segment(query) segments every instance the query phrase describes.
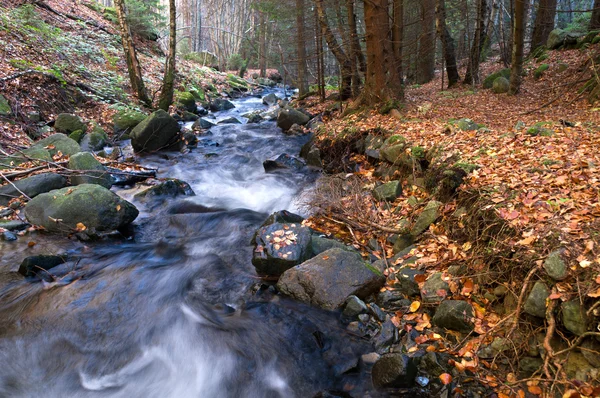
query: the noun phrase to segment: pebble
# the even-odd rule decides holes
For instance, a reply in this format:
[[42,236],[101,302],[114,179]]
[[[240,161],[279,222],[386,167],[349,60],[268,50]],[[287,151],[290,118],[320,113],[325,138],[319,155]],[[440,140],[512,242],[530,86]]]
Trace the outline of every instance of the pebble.
[[4,231],[1,236],[2,240],[7,241],[16,241],[17,239],[17,235],[9,231]]

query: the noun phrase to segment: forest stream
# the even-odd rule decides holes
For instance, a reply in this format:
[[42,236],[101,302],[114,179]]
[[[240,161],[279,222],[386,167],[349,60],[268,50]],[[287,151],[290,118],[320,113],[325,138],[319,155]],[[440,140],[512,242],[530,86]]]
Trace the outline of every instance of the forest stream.
[[[201,137],[197,148],[187,153],[176,152],[142,157],[141,165],[158,169],[158,177],[178,178],[189,183],[196,195],[160,201],[141,202],[134,197],[135,189],[113,188],[119,195],[134,203],[140,210],[132,238],[116,238],[99,242],[82,242],[40,233],[32,234],[33,248],[25,238],[13,243],[0,242],[1,254],[0,265],[0,397],[311,397],[323,391],[345,391],[360,395],[370,387],[366,371],[358,366],[359,355],[370,352],[370,344],[347,333],[337,314],[322,311],[279,296],[268,282],[260,280],[251,264],[253,234],[270,213],[283,209],[303,214],[302,197],[309,193],[318,175],[316,171],[283,169],[266,174],[262,162],[284,153],[297,155],[308,136],[285,136],[273,121],[256,124],[222,124]],[[23,257],[47,251],[64,253],[69,261],[52,269],[52,278],[24,278],[15,272]],[[236,109],[214,114],[217,121],[256,110],[266,108],[258,97],[246,97],[235,101]]]

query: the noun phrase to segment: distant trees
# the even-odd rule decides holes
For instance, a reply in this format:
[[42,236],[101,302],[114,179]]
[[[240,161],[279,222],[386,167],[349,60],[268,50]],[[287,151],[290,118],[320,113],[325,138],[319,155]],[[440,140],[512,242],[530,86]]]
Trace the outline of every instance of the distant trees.
[[546,44],[549,34],[554,28],[554,26],[557,8],[557,0],[539,0],[532,36],[530,49],[532,51]]
[[593,7],[589,28],[591,30],[595,30],[600,29],[600,0],[594,0]]
[[446,13],[445,0],[436,0],[436,21],[437,33],[442,44],[442,50],[446,68],[448,79],[448,87],[451,87],[459,82],[460,78],[458,71],[454,42],[446,23]]
[[169,0],[169,16],[170,14],[169,23],[169,49],[165,64],[165,70],[163,78],[163,84],[160,97],[159,99],[158,108],[167,111],[173,100],[176,63],[177,39],[176,7],[175,0]]

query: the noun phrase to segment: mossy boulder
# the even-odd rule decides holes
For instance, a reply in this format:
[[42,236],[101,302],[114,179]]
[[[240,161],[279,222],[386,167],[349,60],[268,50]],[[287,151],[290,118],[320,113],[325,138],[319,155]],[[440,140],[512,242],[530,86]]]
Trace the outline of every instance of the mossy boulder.
[[90,151],[98,151],[103,149],[106,145],[109,139],[107,134],[99,125],[94,123],[94,126],[91,132],[83,137],[81,141],[81,146],[83,150]]
[[92,228],[99,232],[117,230],[133,222],[139,213],[135,206],[104,187],[94,184],[84,184],[77,186],[55,190],[39,195],[31,200],[25,208],[25,215],[30,223],[41,226],[51,232],[65,232],[69,233],[76,229],[79,223],[83,224],[88,230]]
[[106,170],[104,166],[89,152],[81,152],[70,157],[69,162],[69,168],[78,172],[77,174],[71,177],[71,181],[72,185],[91,184],[97,184],[109,189],[113,185],[113,180],[110,174]]
[[179,142],[179,135],[180,127],[176,120],[171,117],[168,113],[163,110],[157,110],[150,115],[143,121],[136,126],[131,132],[131,142],[133,147],[136,152],[154,152],[163,149],[170,149],[175,147]]
[[464,118],[459,120],[455,123],[457,128],[462,131],[474,131],[479,129],[480,127],[481,126],[472,120],[467,118]]
[[147,117],[144,113],[130,109],[121,109],[113,116],[114,132],[117,133],[127,133],[129,132],[140,123]]
[[555,29],[550,32],[547,42],[546,47],[551,50],[555,50],[564,47],[569,48],[577,45],[579,37],[583,36],[581,33],[571,32],[566,31],[561,29]]
[[39,141],[30,148],[33,149],[45,149],[49,152],[51,156],[55,156],[59,152],[65,155],[70,156],[75,154],[81,152],[81,148],[79,144],[74,140],[61,133],[57,133]]
[[82,139],[85,135],[85,132],[82,130],[77,130],[73,132],[67,136],[72,139],[78,143],[80,143]]
[[62,133],[69,134],[78,130],[82,130],[84,133],[87,129],[87,125],[83,122],[79,116],[71,114],[65,113],[61,113],[56,118],[54,126],[55,130]]
[[491,74],[486,78],[485,78],[483,83],[483,87],[487,89],[491,89],[493,86],[494,82],[497,78],[502,77],[508,80],[510,77],[511,72],[510,68],[507,68]]
[[12,110],[10,105],[7,99],[2,95],[0,95],[0,117],[7,117],[11,115],[12,115]]
[[431,200],[426,206],[415,222],[411,230],[411,234],[416,237],[427,230],[431,224],[435,222],[440,215],[440,209],[443,205],[440,201]]
[[549,68],[550,67],[549,64],[541,64],[534,72],[534,78],[536,79],[540,79]]
[[183,110],[190,112],[195,112],[197,108],[196,102],[195,98],[193,94],[189,92],[180,92],[176,94],[177,103],[177,107]]
[[497,94],[507,93],[508,92],[510,87],[510,83],[509,80],[503,77],[498,77],[498,78],[494,80],[493,87],[493,92]]
[[546,299],[550,296],[550,292],[548,288],[544,282],[538,281],[534,285],[525,302],[523,308],[526,313],[533,316],[540,318],[545,318],[546,308]]
[[577,300],[573,300],[561,303],[562,317],[562,321],[565,328],[575,335],[579,336],[587,331],[587,323],[588,321],[585,307]]
[[400,181],[392,181],[381,185],[375,188],[372,193],[375,199],[381,201],[392,202],[402,195],[402,186]]
[[544,263],[544,268],[546,272],[549,276],[555,280],[560,281],[565,279],[568,275],[568,268],[566,263],[562,258],[560,249],[551,253],[547,258]]

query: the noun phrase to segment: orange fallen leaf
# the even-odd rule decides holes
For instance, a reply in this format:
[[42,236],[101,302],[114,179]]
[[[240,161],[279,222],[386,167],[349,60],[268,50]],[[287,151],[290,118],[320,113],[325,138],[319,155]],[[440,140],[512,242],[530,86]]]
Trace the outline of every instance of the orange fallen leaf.
[[542,390],[539,386],[535,385],[531,385],[533,386],[528,386],[528,390],[531,394],[540,395],[541,395],[543,391]]
[[416,312],[420,307],[421,305],[422,304],[418,301],[413,301],[410,306],[409,311],[412,313]]
[[447,385],[451,383],[452,379],[452,377],[451,375],[447,373],[444,373],[439,376],[439,377],[443,385]]

